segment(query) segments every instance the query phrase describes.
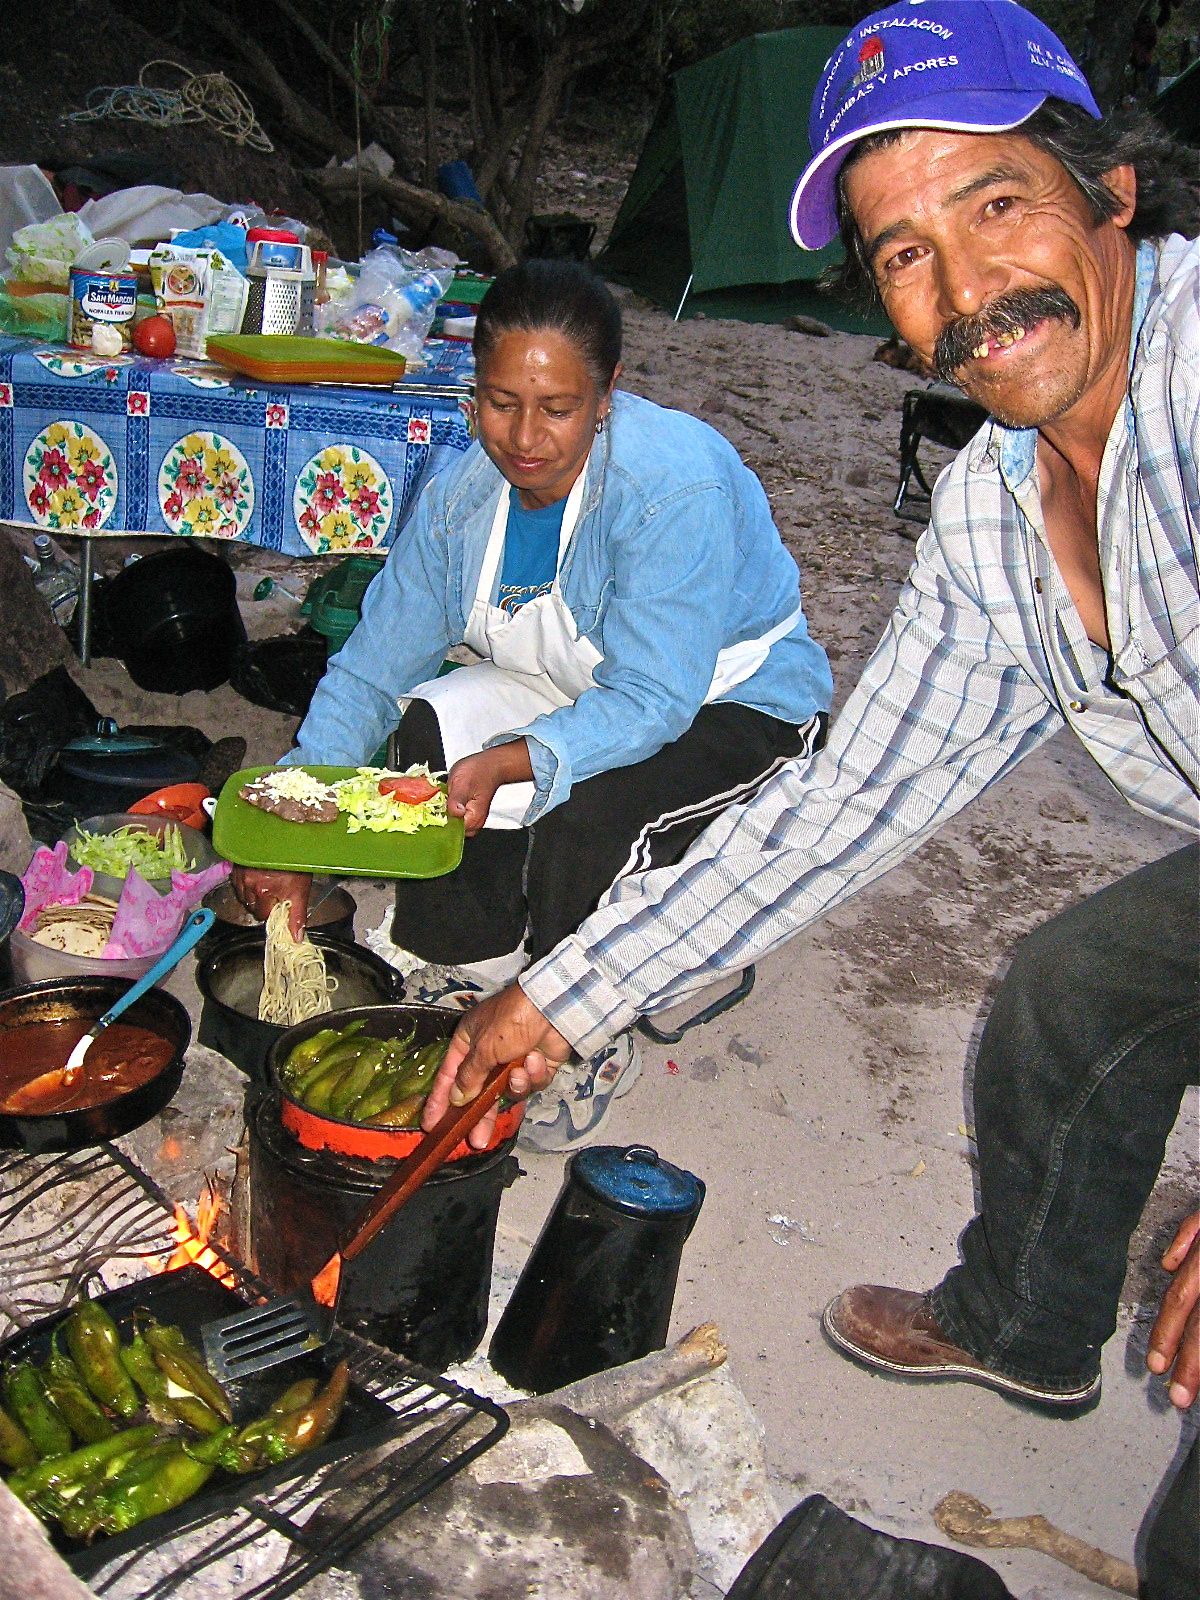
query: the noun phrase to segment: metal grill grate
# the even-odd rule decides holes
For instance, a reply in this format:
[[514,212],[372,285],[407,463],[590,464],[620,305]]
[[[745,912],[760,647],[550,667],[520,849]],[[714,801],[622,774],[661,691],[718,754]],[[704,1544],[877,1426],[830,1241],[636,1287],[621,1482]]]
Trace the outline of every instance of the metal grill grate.
[[[107,1600],[166,1600],[170,1597],[226,1596],[244,1600],[283,1600],[333,1565],[352,1572],[354,1551],[502,1437],[509,1423],[501,1408],[348,1332],[336,1331],[330,1352],[349,1361],[352,1381],[390,1409],[393,1419],[387,1442],[363,1456],[344,1458],[258,1494],[247,1479],[245,1501],[232,1510],[225,1504],[172,1535],[104,1564],[99,1545],[88,1556],[88,1583]],[[173,1208],[152,1180],[111,1144],[63,1156],[0,1153],[0,1337],[6,1337],[63,1308],[81,1293],[98,1294],[151,1275],[174,1249]],[[235,1286],[251,1300],[269,1297],[270,1289],[239,1263],[217,1251]]]

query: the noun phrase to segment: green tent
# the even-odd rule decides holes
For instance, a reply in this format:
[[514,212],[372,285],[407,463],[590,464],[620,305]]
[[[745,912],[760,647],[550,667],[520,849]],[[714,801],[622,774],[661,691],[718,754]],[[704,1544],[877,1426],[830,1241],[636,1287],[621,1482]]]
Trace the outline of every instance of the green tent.
[[1162,91],[1150,105],[1149,109],[1163,126],[1177,138],[1191,145],[1200,145],[1200,59],[1192,63]]
[[844,35],[843,27],[812,26],[755,35],[674,74],[650,130],[624,200],[597,264],[607,277],[631,287],[675,313],[738,316],[751,320],[776,320],[800,310],[853,330],[888,331],[883,317],[863,321],[817,290],[813,281],[841,252],[836,244],[816,253],[800,251],[789,235],[788,206],[797,177],[808,158],[807,117],[814,88],[825,63]]

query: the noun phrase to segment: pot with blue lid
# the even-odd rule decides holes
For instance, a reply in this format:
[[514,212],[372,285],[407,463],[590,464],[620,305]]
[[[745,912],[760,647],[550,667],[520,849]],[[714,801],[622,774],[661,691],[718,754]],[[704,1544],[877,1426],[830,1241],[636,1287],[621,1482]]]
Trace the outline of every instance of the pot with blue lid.
[[542,1394],[593,1373],[642,1357],[666,1342],[683,1248],[702,1206],[706,1187],[697,1176],[662,1159],[651,1147],[638,1145],[626,1147],[599,1146],[577,1153],[569,1163],[566,1183],[498,1324],[488,1355],[493,1367],[515,1387]]

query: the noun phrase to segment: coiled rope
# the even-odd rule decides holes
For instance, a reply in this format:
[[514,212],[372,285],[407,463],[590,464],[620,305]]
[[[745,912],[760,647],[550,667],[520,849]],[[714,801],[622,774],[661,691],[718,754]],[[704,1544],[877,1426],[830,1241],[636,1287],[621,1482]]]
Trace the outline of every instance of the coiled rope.
[[[269,154],[275,147],[257,120],[254,109],[244,92],[222,72],[195,74],[176,62],[157,58],[143,65],[136,85],[98,86],[89,92],[84,109],[67,114],[69,120],[85,121],[119,118],[163,126],[206,121],[218,132],[242,146]],[[147,75],[156,67],[168,68],[183,75],[184,82],[177,89],[147,84]]]

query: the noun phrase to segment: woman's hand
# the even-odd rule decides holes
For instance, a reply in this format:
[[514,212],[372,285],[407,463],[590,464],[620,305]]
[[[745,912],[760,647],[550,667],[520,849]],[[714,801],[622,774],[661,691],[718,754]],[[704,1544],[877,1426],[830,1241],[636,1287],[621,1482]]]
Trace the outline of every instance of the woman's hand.
[[1195,1402],[1200,1385],[1200,1210],[1185,1218],[1162,1259],[1162,1265],[1174,1275],[1166,1290],[1150,1336],[1146,1361],[1148,1369],[1159,1376],[1171,1371],[1169,1398],[1178,1408],[1185,1409]]
[[[489,1070],[500,1062],[520,1060],[510,1076],[506,1093],[519,1100],[548,1085],[559,1065],[570,1055],[570,1045],[515,984],[484,1001],[467,1013],[456,1029],[442,1065],[431,1088],[422,1117],[422,1126],[427,1130],[435,1125],[450,1104],[461,1105],[477,1095]],[[469,1131],[468,1142],[474,1149],[485,1149],[491,1137],[498,1110],[495,1106]]]
[[234,867],[230,881],[237,899],[253,915],[264,921],[274,906],[286,900],[290,902],[288,923],[293,939],[298,942],[304,936],[312,879],[310,874],[262,870]]
[[449,815],[463,817],[467,837],[473,837],[485,824],[496,790],[504,784],[533,780],[527,742],[522,739],[498,745],[463,758],[454,764],[448,775],[447,802]]

